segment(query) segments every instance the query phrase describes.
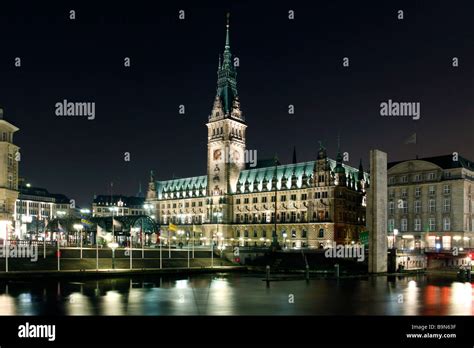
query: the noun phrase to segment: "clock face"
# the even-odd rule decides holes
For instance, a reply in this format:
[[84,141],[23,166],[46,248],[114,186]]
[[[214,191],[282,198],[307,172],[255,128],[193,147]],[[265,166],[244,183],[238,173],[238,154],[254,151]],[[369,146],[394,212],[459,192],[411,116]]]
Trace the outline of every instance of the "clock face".
[[220,149],[216,149],[218,150],[214,150],[213,156],[214,160],[220,160],[222,156],[222,153]]

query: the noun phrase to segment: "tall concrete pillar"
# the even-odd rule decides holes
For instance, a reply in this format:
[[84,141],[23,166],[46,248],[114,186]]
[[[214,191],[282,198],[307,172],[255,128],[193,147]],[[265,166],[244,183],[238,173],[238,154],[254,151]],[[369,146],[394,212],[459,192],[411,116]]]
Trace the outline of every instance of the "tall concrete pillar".
[[379,150],[370,150],[370,185],[368,193],[367,207],[366,212],[367,218],[366,218],[369,235],[369,258],[368,263],[369,273],[382,273],[387,272],[387,154]]

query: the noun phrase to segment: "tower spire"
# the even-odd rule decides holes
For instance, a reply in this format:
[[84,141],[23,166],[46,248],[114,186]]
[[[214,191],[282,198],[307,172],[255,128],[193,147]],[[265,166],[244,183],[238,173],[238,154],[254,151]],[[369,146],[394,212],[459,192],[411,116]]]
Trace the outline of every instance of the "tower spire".
[[227,17],[226,32],[226,37],[225,50],[230,49],[230,39],[229,35],[230,25],[230,13],[227,13]]
[[221,100],[224,114],[227,115],[232,111],[233,104],[237,97],[237,85],[236,76],[237,74],[236,69],[232,61],[232,56],[230,48],[230,25],[229,23],[230,13],[227,13],[226,30],[226,35],[225,46],[223,54],[222,62],[218,70],[217,93]]

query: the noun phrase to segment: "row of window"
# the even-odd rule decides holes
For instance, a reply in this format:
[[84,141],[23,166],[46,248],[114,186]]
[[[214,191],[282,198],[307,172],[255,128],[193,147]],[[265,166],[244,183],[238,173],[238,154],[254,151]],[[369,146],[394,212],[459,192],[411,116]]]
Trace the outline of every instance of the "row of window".
[[[315,198],[327,198],[328,196],[327,190],[323,192],[316,192],[315,196],[317,197]],[[260,203],[267,203],[268,201],[268,197],[263,195],[260,199]],[[297,201],[297,195],[292,193],[289,197],[291,202],[292,201]],[[308,194],[304,193],[300,195],[300,199],[303,201],[308,199]],[[287,196],[285,195],[280,195],[279,198],[281,202],[286,202],[287,200]],[[243,201],[244,204],[249,204],[250,202],[250,198],[244,198]],[[258,203],[258,197],[253,197],[252,199],[252,203]],[[270,196],[270,200],[271,202],[275,202],[275,197],[274,195]],[[242,200],[239,198],[236,199],[236,204],[241,204]]]
[[[297,234],[296,230],[292,230],[289,234],[284,230],[282,230],[279,237],[284,238],[298,238]],[[248,238],[250,237],[249,231],[245,230],[242,236],[240,230],[236,230],[236,237],[238,238],[243,237]],[[256,230],[254,230],[253,233],[253,238],[260,238],[258,237],[266,238],[267,236],[267,231],[263,230],[260,237]],[[317,238],[324,238],[325,236],[325,231],[323,228],[319,229]],[[307,238],[307,232],[304,228],[301,232],[301,236],[299,238]],[[276,231],[272,230],[272,237],[278,237]]]
[[[183,207],[183,203],[168,203],[167,205],[165,204],[161,204],[161,208],[164,209],[167,207],[169,209],[170,209],[172,205],[172,208],[181,208]],[[185,202],[184,205],[185,208],[189,208],[190,204],[190,202]],[[203,202],[202,201],[198,201],[200,202],[197,202],[199,207],[201,207],[203,206]],[[196,207],[196,202],[194,201],[192,202],[191,203],[191,207]]]
[[[406,214],[408,213],[408,201],[400,199],[397,203],[393,201],[389,201],[388,206],[388,211],[391,215],[395,214],[395,207],[397,204],[397,208],[401,210],[401,213]],[[442,212],[447,213],[451,211],[451,198],[447,198],[443,200],[443,205]],[[436,199],[428,199],[428,213],[436,213]],[[422,202],[419,200],[414,200],[414,213],[422,213]]]
[[[419,173],[415,174],[412,176],[412,181],[415,182],[420,182],[424,180],[432,181],[437,179],[437,176],[435,172],[431,172],[423,174]],[[409,181],[409,175],[401,175],[400,177],[392,176],[389,179],[389,184],[402,183],[408,183]],[[445,173],[448,178],[449,176],[450,172],[446,173]]]
[[[436,195],[436,186],[431,184],[428,188],[428,194],[432,196],[432,195]],[[415,187],[415,189],[414,193],[415,197],[420,197],[422,193],[422,187]],[[450,185],[444,185],[443,188],[443,194],[449,194],[451,193],[451,189]],[[402,197],[408,197],[408,189],[403,187],[400,191],[401,198]],[[395,196],[395,190],[391,189],[393,190],[389,190],[389,198],[394,198]]]
[[[427,223],[424,227],[422,224],[422,219],[416,217],[413,221],[413,231],[427,231],[431,232],[436,231],[436,218],[429,218]],[[448,216],[442,219],[442,227],[443,231],[451,231],[451,220]],[[400,232],[408,232],[408,219],[402,218],[400,221]],[[396,227],[394,219],[388,219],[388,231],[393,232]]]

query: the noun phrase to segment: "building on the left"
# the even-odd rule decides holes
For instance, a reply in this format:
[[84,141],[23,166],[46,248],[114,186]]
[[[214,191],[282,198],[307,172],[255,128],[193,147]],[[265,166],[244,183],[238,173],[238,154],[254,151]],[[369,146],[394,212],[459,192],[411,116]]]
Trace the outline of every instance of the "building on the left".
[[20,157],[19,147],[13,143],[13,135],[20,129],[15,126],[4,119],[4,109],[0,107],[0,239],[4,240],[14,231],[13,220],[15,209],[15,203],[18,197],[18,165]]

